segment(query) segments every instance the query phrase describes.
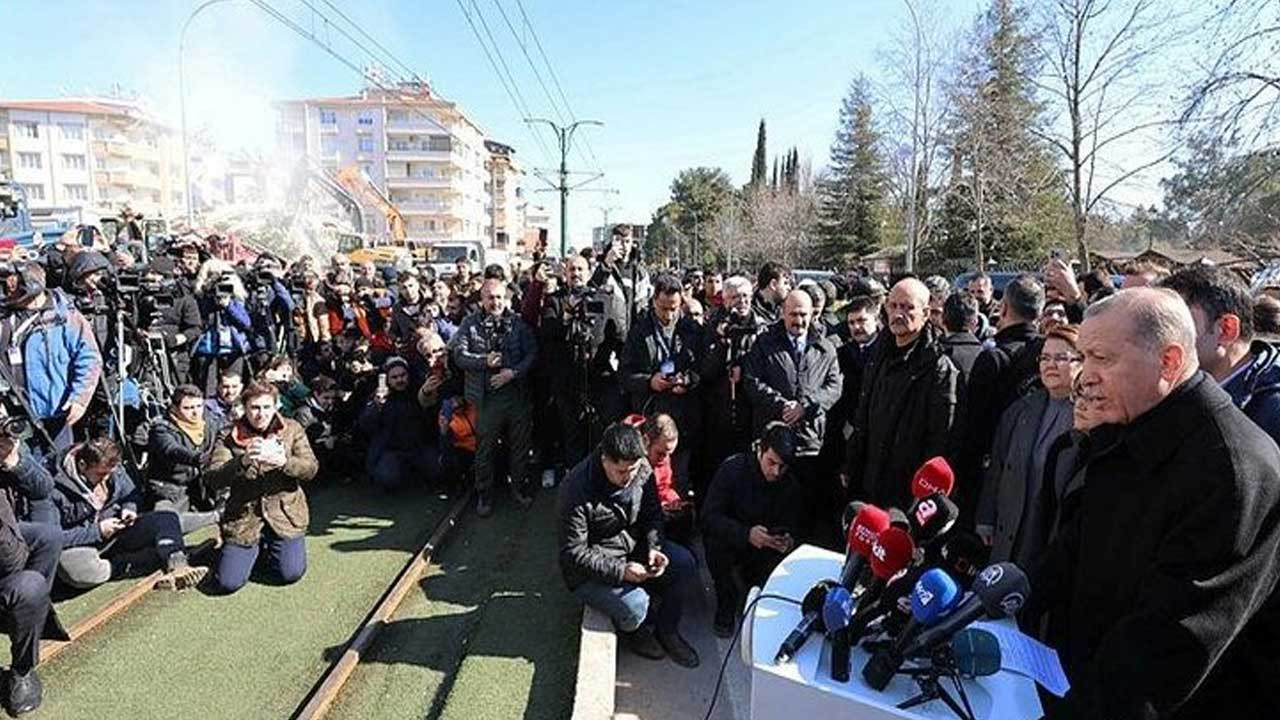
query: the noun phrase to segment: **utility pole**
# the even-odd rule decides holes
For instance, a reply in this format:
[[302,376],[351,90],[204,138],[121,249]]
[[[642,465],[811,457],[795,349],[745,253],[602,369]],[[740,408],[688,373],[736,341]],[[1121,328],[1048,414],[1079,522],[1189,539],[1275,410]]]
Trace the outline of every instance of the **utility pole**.
[[204,10],[209,7],[230,0],[207,0],[194,8],[187,17],[180,31],[178,54],[178,78],[181,132],[181,143],[183,158],[183,177],[187,227],[188,231],[192,230],[193,222],[192,194],[189,167],[188,133],[186,113],[184,53],[187,30],[193,20]]
[[609,217],[611,212],[620,209],[620,207],[615,205],[611,205],[607,206],[596,206],[596,208],[602,212],[603,218],[602,232],[604,236],[602,239],[602,244],[607,244],[610,228]]
[[541,123],[551,127],[557,137],[560,154],[560,162],[558,172],[558,182],[552,182],[535,170],[535,174],[550,185],[550,189],[558,192],[560,196],[561,225],[560,256],[565,257],[567,253],[567,202],[569,192],[601,177],[603,173],[595,173],[587,179],[575,185],[569,185],[567,177],[571,174],[567,167],[567,160],[571,147],[572,137],[577,128],[582,125],[604,126],[602,122],[594,120],[579,120],[567,126],[563,126],[544,118],[525,118],[525,122],[530,124]]

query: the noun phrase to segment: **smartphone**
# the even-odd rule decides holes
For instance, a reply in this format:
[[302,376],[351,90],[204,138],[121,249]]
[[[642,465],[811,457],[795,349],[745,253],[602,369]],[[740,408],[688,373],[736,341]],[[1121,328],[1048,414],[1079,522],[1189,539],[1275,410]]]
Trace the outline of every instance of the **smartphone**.
[[387,378],[386,373],[379,373],[377,380],[377,395],[384,396],[388,394]]
[[773,536],[777,537],[781,537],[790,533],[791,528],[784,526],[768,527],[768,533]]
[[1061,248],[1053,248],[1050,252],[1050,258],[1054,260],[1058,260],[1062,258],[1063,254]]

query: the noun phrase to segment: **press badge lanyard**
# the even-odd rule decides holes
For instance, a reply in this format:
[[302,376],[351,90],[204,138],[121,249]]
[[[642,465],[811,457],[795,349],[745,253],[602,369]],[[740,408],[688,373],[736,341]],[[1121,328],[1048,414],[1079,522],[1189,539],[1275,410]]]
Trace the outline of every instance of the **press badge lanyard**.
[[13,327],[15,318],[11,316],[8,320],[11,328],[10,339],[10,347],[6,350],[9,367],[18,367],[23,365],[22,347],[25,333],[38,317],[40,313],[35,313],[26,318],[19,326]]

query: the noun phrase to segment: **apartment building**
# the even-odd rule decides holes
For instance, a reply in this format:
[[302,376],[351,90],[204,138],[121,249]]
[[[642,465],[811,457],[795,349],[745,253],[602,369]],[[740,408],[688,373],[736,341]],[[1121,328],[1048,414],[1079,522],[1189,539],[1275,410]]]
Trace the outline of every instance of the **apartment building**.
[[[409,82],[396,85],[392,92],[372,87],[354,96],[304,99],[279,103],[278,139],[281,153],[290,167],[306,157],[331,172],[354,165],[360,167],[376,189],[404,215],[410,239],[430,240],[493,238],[490,196],[489,155],[481,129],[454,104],[436,95],[424,82]],[[364,207],[374,232],[387,232],[386,222],[375,207]]]
[[524,170],[516,163],[514,149],[510,146],[491,140],[485,140],[485,146],[489,154],[487,166],[490,178],[490,235],[493,246],[499,249],[512,249],[512,243],[521,243],[525,227],[525,205],[523,183]]
[[172,129],[161,124],[130,100],[96,98],[67,98],[63,99],[0,101],[0,110],[3,114],[3,132],[0,136],[0,171],[24,187],[33,215],[62,215],[90,221],[101,215],[114,215],[126,205],[146,215],[173,217],[183,213],[180,147]]

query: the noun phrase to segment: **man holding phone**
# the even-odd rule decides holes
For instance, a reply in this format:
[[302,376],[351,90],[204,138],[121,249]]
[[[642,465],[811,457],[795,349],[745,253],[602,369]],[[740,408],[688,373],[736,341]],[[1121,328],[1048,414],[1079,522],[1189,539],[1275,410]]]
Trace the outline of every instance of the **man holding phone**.
[[[620,630],[624,642],[636,654],[653,660],[667,656],[684,667],[697,667],[700,661],[695,650],[680,636],[679,629],[688,584],[696,581],[695,559],[686,548],[661,538],[663,517],[655,483],[640,430],[619,422],[605,429],[599,448],[570,472],[561,488],[559,533],[560,565],[567,586],[579,599],[609,616]],[[661,603],[651,607],[650,597],[657,593]]]
[[230,492],[221,524],[223,544],[216,575],[218,586],[226,593],[235,592],[247,582],[261,550],[268,551],[271,568],[282,583],[289,584],[301,579],[306,570],[305,535],[309,520],[309,508],[301,484],[313,478],[318,470],[318,464],[304,430],[297,422],[279,414],[278,390],[272,385],[254,381],[243,393],[244,417],[222,432],[214,448],[206,478],[210,488],[229,487]]
[[762,584],[777,565],[796,545],[795,535],[804,519],[803,496],[788,467],[795,457],[795,432],[783,422],[774,422],[766,426],[763,436],[754,444],[753,451],[734,455],[725,460],[713,477],[702,510],[702,525],[708,568],[714,581],[717,603],[713,629],[718,637],[731,638],[746,588]]

